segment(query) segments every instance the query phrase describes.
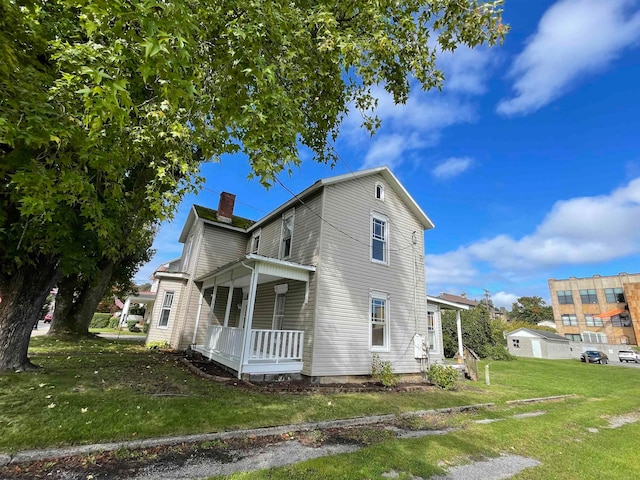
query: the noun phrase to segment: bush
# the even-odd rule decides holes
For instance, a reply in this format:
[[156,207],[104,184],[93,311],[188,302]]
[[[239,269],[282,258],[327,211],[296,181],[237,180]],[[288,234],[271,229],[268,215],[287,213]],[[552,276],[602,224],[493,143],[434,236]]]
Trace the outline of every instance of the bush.
[[158,349],[162,349],[170,347],[167,341],[154,341],[152,342],[147,342],[146,344],[146,348],[155,350]]
[[115,316],[114,316],[109,319],[108,328],[115,329],[119,329],[120,325],[120,318]]
[[441,388],[447,390],[453,389],[457,384],[459,376],[458,370],[450,366],[436,364],[432,364],[428,371],[428,377],[432,383]]
[[382,361],[377,354],[374,354],[372,360],[371,374],[373,378],[384,386],[389,388],[392,387],[398,383],[398,378],[394,374],[392,368],[391,362],[387,361]]
[[109,320],[111,316],[109,313],[94,313],[94,314],[89,327],[92,328],[107,328],[109,324]]
[[506,360],[510,361],[516,359],[516,357],[512,355],[508,352],[507,348],[501,345],[496,345],[492,346],[487,346],[484,350],[484,358],[490,358],[494,360]]
[[125,323],[127,323],[127,327],[130,332],[140,332],[140,330],[137,326],[138,321],[136,320],[129,320]]
[[148,333],[150,328],[150,324],[149,322],[145,322],[143,325],[142,331],[145,335],[146,334]]

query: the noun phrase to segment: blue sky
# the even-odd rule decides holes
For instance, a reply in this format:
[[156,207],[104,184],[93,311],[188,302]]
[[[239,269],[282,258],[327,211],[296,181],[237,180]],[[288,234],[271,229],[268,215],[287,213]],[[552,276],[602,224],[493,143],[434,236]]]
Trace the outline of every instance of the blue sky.
[[[507,0],[503,18],[512,27],[502,48],[461,49],[438,59],[447,79],[442,92],[423,92],[416,88],[406,106],[395,106],[381,91],[378,113],[384,124],[373,139],[359,128],[356,117],[345,119],[336,148],[342,160],[332,169],[308,160],[281,181],[296,194],[320,178],[387,164],[437,227],[425,233],[427,288],[429,294],[466,292],[470,298],[480,298],[487,288],[495,304],[509,308],[516,297],[538,295],[549,301],[547,279],[640,272],[640,0]],[[186,197],[173,221],[162,225],[155,242],[156,257],[135,276],[139,283],[145,282],[158,265],[181,254],[182,246],[177,240],[192,203],[218,208],[218,192],[227,191],[237,194],[235,214],[256,220],[292,197],[279,185],[267,191],[256,180],[248,180],[249,167],[245,158],[237,155],[203,167],[206,185],[199,195]]]

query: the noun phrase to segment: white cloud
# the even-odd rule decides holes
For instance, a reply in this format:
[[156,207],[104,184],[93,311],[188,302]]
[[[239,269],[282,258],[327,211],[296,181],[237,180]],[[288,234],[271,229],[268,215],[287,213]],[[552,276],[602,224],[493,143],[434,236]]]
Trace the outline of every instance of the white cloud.
[[[519,277],[565,265],[584,265],[613,260],[640,254],[640,229],[637,224],[640,217],[640,177],[607,195],[576,198],[557,202],[534,232],[519,239],[506,235],[500,235],[474,243],[440,255],[427,255],[426,260],[427,280],[436,284],[457,285],[481,285],[497,279],[511,283]],[[488,267],[489,273],[482,279],[478,274],[478,263]]]
[[448,179],[462,174],[472,166],[473,160],[468,157],[451,157],[441,163],[436,167],[431,172],[434,177],[441,179]]
[[502,291],[490,295],[495,306],[499,308],[504,306],[507,310],[511,310],[513,303],[517,301],[520,296],[515,294],[509,293]]
[[454,125],[474,122],[477,118],[477,109],[473,97],[485,93],[491,65],[495,54],[486,48],[472,49],[460,47],[454,52],[438,52],[438,65],[445,74],[445,85],[442,92],[437,91],[423,92],[416,81],[412,86],[411,95],[405,105],[394,104],[393,97],[381,87],[372,89],[373,96],[379,100],[375,113],[382,121],[382,126],[376,138],[371,143],[367,132],[360,128],[362,118],[356,109],[352,107],[342,126],[342,133],[349,142],[361,145],[368,144],[370,150],[366,153],[363,167],[385,164],[399,166],[408,158],[410,153],[423,148],[436,145],[439,141],[443,130]]
[[586,76],[602,72],[624,49],[637,44],[640,38],[640,11],[636,9],[637,0],[561,0],[548,9],[539,23],[538,30],[528,43],[525,49],[515,60],[510,71],[510,76],[515,79],[514,87],[515,93],[514,97],[500,102],[497,108],[498,112],[505,115],[525,114],[533,112],[563,95]]

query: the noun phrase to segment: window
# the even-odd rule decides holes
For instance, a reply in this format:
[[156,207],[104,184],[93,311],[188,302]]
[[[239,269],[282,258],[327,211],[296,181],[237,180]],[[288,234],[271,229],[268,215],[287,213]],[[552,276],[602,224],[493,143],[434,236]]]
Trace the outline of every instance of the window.
[[573,304],[573,300],[572,293],[570,290],[565,290],[563,291],[559,291],[557,292],[558,300],[559,304]]
[[572,314],[563,314],[562,316],[561,314],[562,324],[564,325],[573,326],[577,326],[578,324],[576,315]]
[[611,317],[611,322],[612,326],[617,327],[631,327],[632,325],[630,318],[628,315],[616,315]]
[[250,253],[255,253],[257,254],[259,250],[260,239],[261,233],[261,229],[258,229],[258,230],[254,232],[252,236]]
[[605,288],[606,303],[625,303],[625,297],[622,288]]
[[433,352],[437,350],[437,331],[435,321],[435,312],[427,312],[428,342],[428,349]]
[[581,303],[586,304],[597,304],[598,302],[597,295],[595,289],[590,289],[586,290],[580,290]]
[[370,340],[371,350],[384,351],[388,351],[389,345],[388,305],[386,304],[388,303],[386,294],[378,293],[371,295],[371,301],[370,322],[371,326],[370,335]]
[[158,328],[167,328],[169,320],[172,305],[174,297],[174,292],[165,292],[161,310],[160,317],[158,324]]
[[585,314],[585,322],[587,326],[603,326],[603,322],[601,318],[597,317],[592,316],[594,315],[589,314]]
[[582,341],[581,340],[580,334],[565,334],[564,337],[571,341],[578,342]]
[[276,295],[272,325],[272,330],[282,330],[283,326],[285,307],[286,293],[281,293]]
[[520,340],[518,339],[512,339],[512,343],[514,348],[520,348]]
[[605,334],[600,333],[584,331],[583,333],[582,331],[582,338],[584,342],[589,343],[607,343],[607,338]]
[[188,270],[193,243],[193,236],[192,234],[189,238],[185,247],[183,263],[182,267],[182,271],[186,272]]
[[372,215],[371,242],[371,261],[388,264],[388,240],[387,221],[386,217],[375,215]]
[[281,236],[282,240],[281,241],[280,258],[287,258],[291,255],[291,251],[292,237],[294,225],[294,212],[292,211],[283,215],[282,230]]
[[381,184],[377,183],[376,182],[375,189],[375,198],[380,200],[384,201],[384,188]]

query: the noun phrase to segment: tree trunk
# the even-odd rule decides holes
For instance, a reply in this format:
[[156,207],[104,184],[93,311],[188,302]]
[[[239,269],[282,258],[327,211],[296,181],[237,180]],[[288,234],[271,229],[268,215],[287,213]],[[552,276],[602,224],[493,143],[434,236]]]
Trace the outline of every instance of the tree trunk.
[[59,276],[57,260],[52,258],[38,257],[34,265],[24,265],[11,275],[0,274],[0,371],[21,371],[32,370],[38,368],[28,360],[28,348],[33,327],[48,294],[55,284]]
[[62,294],[61,298],[63,307],[58,317],[58,303],[56,303],[56,310],[48,335],[70,334],[75,335],[89,335],[89,327],[94,313],[106,290],[109,286],[115,265],[113,261],[105,261],[99,271],[90,283],[78,284],[78,278],[74,276],[65,278],[60,282],[58,295]]

